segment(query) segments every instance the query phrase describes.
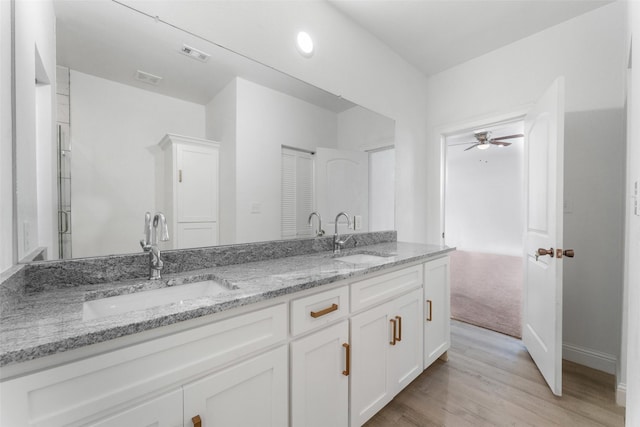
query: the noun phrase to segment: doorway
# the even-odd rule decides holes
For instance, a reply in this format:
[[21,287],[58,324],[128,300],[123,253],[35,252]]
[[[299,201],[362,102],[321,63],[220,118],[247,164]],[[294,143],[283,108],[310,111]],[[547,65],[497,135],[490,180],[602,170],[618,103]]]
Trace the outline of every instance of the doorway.
[[523,204],[523,185],[524,121],[518,120],[453,132],[445,137],[444,244],[458,248],[451,255],[451,316],[455,319],[521,339],[521,317],[523,280],[522,267],[523,242],[522,237],[524,211]]

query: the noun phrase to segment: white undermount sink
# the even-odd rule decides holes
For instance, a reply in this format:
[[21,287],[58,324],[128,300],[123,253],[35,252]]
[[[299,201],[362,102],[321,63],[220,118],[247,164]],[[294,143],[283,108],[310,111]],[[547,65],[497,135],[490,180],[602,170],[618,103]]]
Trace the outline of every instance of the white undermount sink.
[[386,260],[386,257],[363,253],[359,253],[361,254],[356,254],[348,255],[336,258],[334,258],[338,261],[354,264],[368,264],[375,263]]
[[125,313],[175,303],[182,304],[183,301],[202,297],[211,297],[230,290],[229,288],[213,280],[207,280],[192,283],[144,291],[128,294],[104,298],[84,302],[83,307],[83,320],[91,320]]

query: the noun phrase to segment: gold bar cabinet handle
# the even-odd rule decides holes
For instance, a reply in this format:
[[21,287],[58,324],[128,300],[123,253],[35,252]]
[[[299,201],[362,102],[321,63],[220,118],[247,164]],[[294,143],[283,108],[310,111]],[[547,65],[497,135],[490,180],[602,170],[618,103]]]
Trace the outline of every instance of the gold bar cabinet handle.
[[347,343],[343,343],[343,345],[342,345],[345,349],[346,357],[345,370],[341,373],[345,376],[349,376],[350,372],[350,345]]
[[390,319],[390,321],[393,326],[392,337],[392,341],[390,341],[390,345],[396,345],[396,344],[397,323],[395,317],[394,319]]
[[192,418],[193,427],[202,427],[202,424],[201,419],[199,415],[197,415],[193,417]]
[[316,312],[312,311],[310,313],[311,317],[316,318],[320,317],[334,311],[338,310],[338,305],[334,303],[331,306],[324,309]]
[[428,321],[432,321],[432,300],[426,300],[426,301],[428,305],[428,316],[426,320]]
[[402,339],[402,320],[401,316],[395,316],[398,322],[398,336],[396,340],[398,342],[400,342]]

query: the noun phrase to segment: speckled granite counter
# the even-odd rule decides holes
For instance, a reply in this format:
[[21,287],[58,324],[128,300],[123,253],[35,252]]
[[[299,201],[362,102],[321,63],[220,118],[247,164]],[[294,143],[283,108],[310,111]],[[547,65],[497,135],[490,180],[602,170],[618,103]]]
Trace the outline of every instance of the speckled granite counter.
[[[452,250],[443,246],[393,242],[386,242],[345,250],[341,256],[357,253],[369,253],[384,257],[362,265],[336,260],[331,252],[325,251],[259,261],[217,266],[197,270],[166,274],[161,281],[133,279],[96,284],[92,283],[57,286],[48,286],[14,295],[9,302],[4,301],[0,318],[0,367],[34,359],[203,316],[320,286],[340,280],[363,276],[386,268],[436,257]],[[84,301],[176,285],[213,278],[229,289],[214,296],[197,298],[118,315],[91,320],[83,320]]]

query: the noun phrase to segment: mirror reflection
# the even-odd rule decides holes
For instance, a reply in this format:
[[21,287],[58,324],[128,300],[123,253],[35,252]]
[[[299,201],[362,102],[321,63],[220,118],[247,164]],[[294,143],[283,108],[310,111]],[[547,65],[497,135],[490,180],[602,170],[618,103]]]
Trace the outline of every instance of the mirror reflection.
[[309,223],[309,213],[316,211],[322,218],[322,229],[332,235],[336,213],[346,210],[354,219],[351,231],[362,232],[394,229],[394,121],[117,3],[108,1],[54,1],[56,20],[58,167],[58,247],[49,250],[49,257],[69,258],[139,252],[146,213],[164,212],[171,236],[162,249],[194,247],[313,236],[318,225]]

